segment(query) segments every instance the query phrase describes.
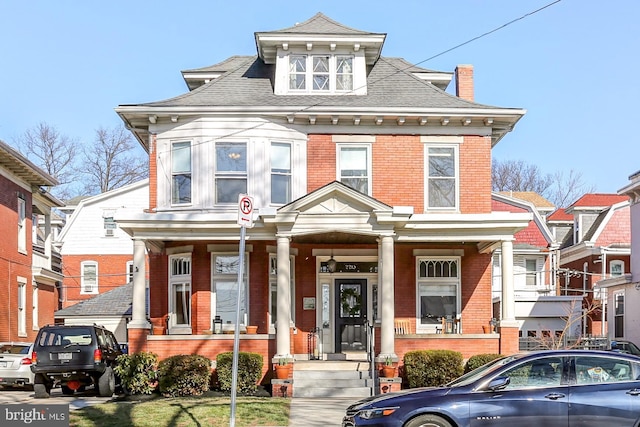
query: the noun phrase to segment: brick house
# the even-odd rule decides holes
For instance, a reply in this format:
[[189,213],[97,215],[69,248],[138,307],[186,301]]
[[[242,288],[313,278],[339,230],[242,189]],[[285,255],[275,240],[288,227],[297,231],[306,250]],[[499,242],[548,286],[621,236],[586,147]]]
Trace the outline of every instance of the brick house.
[[582,334],[603,336],[607,335],[606,314],[602,307],[606,304],[607,297],[605,288],[595,288],[596,283],[604,279],[622,276],[630,272],[631,235],[630,224],[630,205],[629,196],[625,194],[604,194],[591,193],[583,195],[564,211],[573,218],[571,230],[566,235],[560,247],[560,262],[559,260],[561,287],[564,295],[580,295],[584,297],[584,307],[586,311],[582,325]]
[[622,274],[611,274],[595,283],[595,288],[605,290],[607,310],[606,314],[608,338],[612,340],[620,339],[629,340],[636,343],[640,343],[640,313],[632,307],[637,307],[640,302],[640,196],[640,170],[629,177],[629,183],[618,191],[618,195],[629,197],[630,245],[630,254],[627,265],[622,271]]
[[[57,180],[36,166],[16,150],[4,142],[0,141],[0,222],[0,233],[3,237],[0,241],[0,298],[3,302],[0,312],[0,341],[33,341],[40,326],[53,322],[53,313],[58,307],[59,287],[63,277],[55,260],[56,256],[52,249],[51,211],[53,207],[62,206],[62,202],[48,193],[48,188],[57,185]],[[42,229],[38,230],[38,221],[42,218]]]
[[[512,262],[514,234],[528,226],[531,213],[493,211],[491,187],[491,150],[515,125],[526,111],[474,103],[472,66],[458,66],[455,73],[430,70],[381,54],[386,35],[350,28],[319,13],[303,23],[280,30],[254,33],[258,55],[235,56],[211,66],[181,72],[190,91],[175,98],[143,104],[120,105],[115,110],[149,155],[150,189],[147,210],[117,212],[118,224],[134,241],[133,314],[128,326],[130,350],[145,349],[166,357],[173,354],[195,352],[212,357],[233,347],[228,335],[209,334],[218,315],[224,330],[234,330],[238,269],[242,268],[240,328],[257,325],[257,335],[241,335],[240,349],[261,352],[268,361],[283,358],[302,360],[317,351],[325,357],[340,355],[348,358],[364,351],[373,325],[376,360],[398,359],[412,349],[457,349],[466,357],[479,353],[510,353],[518,351],[518,325],[514,311]],[[492,252],[498,247],[503,255],[502,305],[497,333],[484,334],[482,326],[492,320]],[[246,230],[245,264],[239,266],[238,194],[254,197],[254,226]],[[149,252],[150,322],[144,316],[145,252]],[[148,335],[152,325],[167,328],[165,335]],[[456,95],[445,92],[454,79]]]

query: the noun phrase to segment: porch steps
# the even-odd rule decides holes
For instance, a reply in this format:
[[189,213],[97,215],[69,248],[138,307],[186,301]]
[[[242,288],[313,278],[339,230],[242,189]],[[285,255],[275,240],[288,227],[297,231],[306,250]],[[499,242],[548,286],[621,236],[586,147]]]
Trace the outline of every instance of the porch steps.
[[319,398],[334,397],[358,398],[371,396],[374,389],[374,384],[369,371],[370,364],[366,361],[349,361],[327,360],[309,361],[301,360],[295,362],[293,373],[293,397]]

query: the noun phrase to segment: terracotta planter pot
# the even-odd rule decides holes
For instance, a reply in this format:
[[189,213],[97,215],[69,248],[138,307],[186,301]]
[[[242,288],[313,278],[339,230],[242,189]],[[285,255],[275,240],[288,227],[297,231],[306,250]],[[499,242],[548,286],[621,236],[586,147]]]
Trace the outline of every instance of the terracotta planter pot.
[[250,326],[246,326],[246,330],[247,334],[256,334],[257,332],[258,326],[254,326],[248,325]]
[[153,335],[163,335],[164,333],[164,327],[158,326],[153,326]]
[[492,333],[491,332],[491,327],[487,325],[483,325],[482,328],[483,328],[483,332],[486,334]]
[[287,364],[288,365],[275,365],[275,370],[276,378],[279,379],[287,379],[290,377],[290,373],[291,365]]
[[392,378],[396,376],[396,368],[393,366],[384,365],[382,368],[381,372],[381,376],[387,378]]

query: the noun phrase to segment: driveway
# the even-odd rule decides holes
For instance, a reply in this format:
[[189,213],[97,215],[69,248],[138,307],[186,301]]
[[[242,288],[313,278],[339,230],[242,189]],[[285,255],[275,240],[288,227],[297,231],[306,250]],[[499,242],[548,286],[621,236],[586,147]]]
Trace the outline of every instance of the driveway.
[[88,406],[103,403],[110,401],[113,397],[102,397],[96,396],[95,391],[92,389],[81,393],[77,393],[72,396],[64,396],[60,388],[55,388],[51,390],[51,397],[47,399],[34,399],[34,391],[27,391],[19,389],[14,389],[0,388],[0,404],[16,404],[20,403],[25,404],[68,404],[70,410],[79,409]]

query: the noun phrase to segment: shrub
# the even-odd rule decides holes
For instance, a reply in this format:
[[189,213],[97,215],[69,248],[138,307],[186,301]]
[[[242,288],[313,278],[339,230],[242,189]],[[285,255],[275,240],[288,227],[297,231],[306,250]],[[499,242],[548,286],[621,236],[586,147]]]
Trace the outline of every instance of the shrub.
[[198,396],[209,390],[211,371],[211,362],[208,358],[195,354],[193,355],[180,355],[172,356],[160,362],[158,367],[160,391],[164,397]]
[[404,372],[409,388],[437,386],[441,386],[461,376],[463,372],[463,358],[461,353],[449,350],[417,350],[408,352],[404,356]]
[[[249,395],[254,394],[262,375],[263,361],[262,355],[257,353],[238,352],[238,365],[237,392]],[[224,392],[231,392],[232,384],[233,354],[232,352],[219,353],[216,359],[216,369],[220,390]]]
[[114,369],[115,373],[120,379],[124,391],[128,394],[137,394],[150,395],[156,390],[157,386],[158,374],[157,370],[158,366],[158,355],[148,352],[140,352],[132,354],[123,354],[117,357]]
[[502,357],[502,355],[493,353],[488,353],[484,354],[480,354],[476,355],[470,357],[466,363],[464,369],[464,373],[467,373],[496,359]]

